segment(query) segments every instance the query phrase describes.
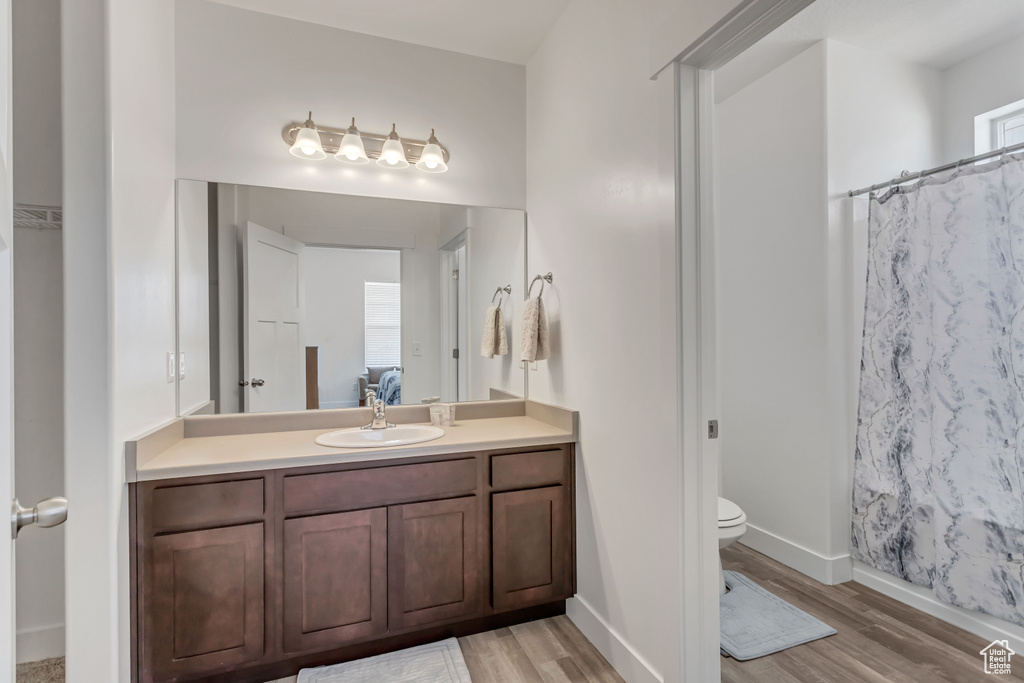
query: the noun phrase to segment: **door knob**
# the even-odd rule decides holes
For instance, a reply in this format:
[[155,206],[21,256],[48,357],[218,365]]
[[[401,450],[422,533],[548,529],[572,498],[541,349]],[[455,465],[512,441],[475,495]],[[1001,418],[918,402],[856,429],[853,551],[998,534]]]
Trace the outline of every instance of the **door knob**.
[[259,387],[264,386],[265,382],[263,379],[253,378],[251,381],[252,386],[257,387]]
[[243,379],[238,382],[239,387],[244,387],[249,385],[248,381]]
[[18,499],[14,499],[12,506],[12,519],[11,524],[12,538],[17,538],[19,532],[22,527],[33,524],[37,524],[41,527],[47,528],[59,525],[66,521],[68,512],[68,502],[66,498],[60,497],[54,497],[42,501],[32,508],[25,508],[20,505]]

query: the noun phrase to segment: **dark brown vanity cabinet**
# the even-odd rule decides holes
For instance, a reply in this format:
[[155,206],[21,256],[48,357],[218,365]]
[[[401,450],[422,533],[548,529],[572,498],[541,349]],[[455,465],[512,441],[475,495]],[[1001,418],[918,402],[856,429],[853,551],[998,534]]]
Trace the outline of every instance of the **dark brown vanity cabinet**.
[[574,525],[570,512],[573,508],[572,489],[572,465],[568,449],[559,448],[544,451],[491,455],[492,521],[492,602],[495,610],[514,609],[566,598],[574,594]]
[[436,456],[139,483],[132,485],[133,541],[134,672],[142,683],[203,680],[264,681],[292,674],[302,667],[341,661],[565,611],[563,601],[574,593],[573,461],[570,444],[535,449]]
[[283,628],[284,650],[288,652],[322,649],[382,634],[387,631],[387,541],[387,508],[365,510],[283,520]]

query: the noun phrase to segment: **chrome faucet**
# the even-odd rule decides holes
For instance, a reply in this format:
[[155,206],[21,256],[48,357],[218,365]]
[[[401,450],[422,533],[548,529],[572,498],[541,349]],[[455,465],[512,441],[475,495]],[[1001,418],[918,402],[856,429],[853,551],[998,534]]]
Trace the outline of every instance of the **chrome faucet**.
[[377,397],[373,390],[367,389],[365,396],[367,405],[372,406],[373,411],[373,415],[371,423],[362,427],[363,430],[378,430],[396,426],[394,424],[387,422],[385,412],[385,402]]

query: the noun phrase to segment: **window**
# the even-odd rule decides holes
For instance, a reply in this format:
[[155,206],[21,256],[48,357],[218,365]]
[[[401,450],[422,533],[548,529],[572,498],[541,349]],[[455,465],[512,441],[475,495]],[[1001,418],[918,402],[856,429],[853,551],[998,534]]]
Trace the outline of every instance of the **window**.
[[364,283],[365,290],[364,318],[365,324],[365,366],[401,365],[401,298],[400,283],[390,282],[368,282]]
[[1016,112],[1015,114],[998,119],[994,122],[996,138],[996,148],[1000,148],[1012,146],[1024,142],[1024,112]]
[[1024,100],[1020,100],[979,115],[975,117],[975,154],[981,154],[1024,143]]

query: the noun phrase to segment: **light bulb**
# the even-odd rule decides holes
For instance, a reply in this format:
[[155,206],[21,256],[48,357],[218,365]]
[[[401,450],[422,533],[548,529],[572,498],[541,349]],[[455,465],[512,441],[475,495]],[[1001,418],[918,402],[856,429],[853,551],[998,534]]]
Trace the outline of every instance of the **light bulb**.
[[367,157],[361,135],[355,125],[355,121],[353,117],[352,124],[342,139],[338,151],[335,155],[336,159],[349,163],[358,164],[364,164],[369,162],[369,158]]
[[406,158],[403,146],[393,124],[392,130],[385,141],[382,148],[380,157],[378,160],[378,165],[391,168],[407,168],[410,164]]
[[312,120],[310,111],[310,116],[305,123],[304,127],[299,129],[296,134],[295,141],[290,149],[291,154],[300,158],[319,160],[326,158],[326,154],[323,150],[319,134]]
[[432,129],[430,138],[424,148],[419,161],[416,163],[416,167],[423,171],[431,173],[441,173],[446,172],[448,168],[444,160],[444,152],[437,140]]

